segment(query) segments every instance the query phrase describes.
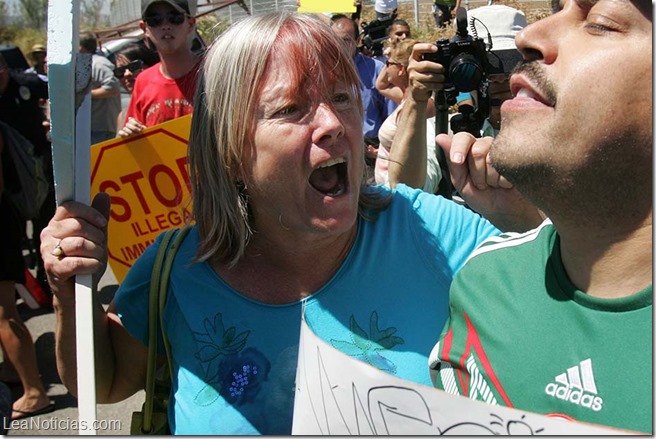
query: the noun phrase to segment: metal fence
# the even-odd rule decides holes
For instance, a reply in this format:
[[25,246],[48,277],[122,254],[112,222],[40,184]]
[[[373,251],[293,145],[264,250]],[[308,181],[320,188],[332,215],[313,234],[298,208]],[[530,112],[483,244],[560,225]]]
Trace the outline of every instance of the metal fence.
[[[418,23],[421,18],[429,15],[432,11],[433,0],[399,0],[399,8],[403,13],[404,18]],[[245,0],[245,3],[253,15],[278,10],[287,9],[296,10],[297,0]],[[233,5],[217,13],[222,18],[230,22],[240,18],[246,15],[243,9],[236,5]],[[551,0],[518,0],[517,2],[529,9],[534,8],[549,8],[551,4]],[[462,0],[462,6],[466,9],[471,9],[488,4],[488,0]],[[373,5],[373,0],[364,2],[365,6]]]
[[[297,0],[244,0],[245,5],[247,6],[252,15],[259,15],[264,13],[282,10],[297,10]],[[216,15],[222,19],[231,23],[246,16],[244,9],[237,5],[232,5],[228,7],[217,11]]]
[[[112,0],[112,25],[118,25],[139,18],[140,12],[140,0]],[[405,19],[418,23],[422,18],[431,15],[433,0],[399,0],[399,9]],[[243,0],[253,16],[277,10],[297,10],[297,0]],[[223,20],[231,23],[247,15],[243,8],[235,4],[214,13]],[[552,0],[516,0],[527,8],[549,8]],[[488,0],[462,0],[462,6],[466,9],[471,9],[488,4]],[[199,14],[204,10],[204,0],[197,0]],[[365,6],[373,5],[374,0],[365,0]]]

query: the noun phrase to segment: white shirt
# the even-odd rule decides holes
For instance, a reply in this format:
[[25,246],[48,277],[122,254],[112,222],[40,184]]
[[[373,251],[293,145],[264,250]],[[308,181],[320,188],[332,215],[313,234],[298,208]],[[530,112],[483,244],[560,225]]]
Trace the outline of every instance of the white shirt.
[[376,12],[387,14],[389,14],[398,7],[398,0],[376,0],[374,8]]

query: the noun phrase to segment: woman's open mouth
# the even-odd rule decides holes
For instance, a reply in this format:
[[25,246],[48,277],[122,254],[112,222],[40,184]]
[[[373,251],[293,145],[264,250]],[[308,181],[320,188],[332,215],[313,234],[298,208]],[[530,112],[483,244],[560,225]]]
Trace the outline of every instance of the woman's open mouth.
[[312,187],[319,192],[327,196],[336,197],[344,193],[348,185],[348,167],[345,159],[340,157],[329,160],[323,163],[313,171],[309,178],[309,182]]

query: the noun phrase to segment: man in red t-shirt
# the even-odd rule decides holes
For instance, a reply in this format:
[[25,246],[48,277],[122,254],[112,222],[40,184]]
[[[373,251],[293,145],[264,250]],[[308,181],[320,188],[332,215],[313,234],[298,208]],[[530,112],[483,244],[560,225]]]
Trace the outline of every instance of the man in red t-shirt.
[[200,59],[191,49],[189,35],[194,31],[195,19],[191,13],[188,0],[142,0],[142,19],[139,25],[144,32],[145,38],[154,45],[160,56],[160,62],[141,73],[136,81],[126,116],[126,123],[118,134],[122,137],[128,137],[140,133],[144,128],[192,113],[194,96]]

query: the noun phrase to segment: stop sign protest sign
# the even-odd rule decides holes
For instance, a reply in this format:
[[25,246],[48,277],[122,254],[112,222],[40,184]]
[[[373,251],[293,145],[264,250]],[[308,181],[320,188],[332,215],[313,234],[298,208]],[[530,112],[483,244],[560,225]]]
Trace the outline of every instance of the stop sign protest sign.
[[190,130],[191,114],[144,130],[140,135],[124,139],[118,138],[93,145],[91,149],[91,196],[101,192],[107,192],[111,198],[111,210],[108,228],[108,241],[109,263],[119,283],[121,282],[134,262],[160,233],[170,228],[182,226],[190,215],[191,205],[187,167],[187,144]]

